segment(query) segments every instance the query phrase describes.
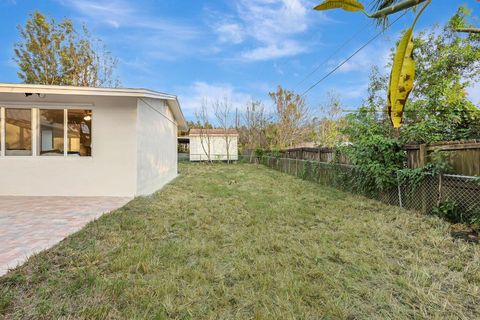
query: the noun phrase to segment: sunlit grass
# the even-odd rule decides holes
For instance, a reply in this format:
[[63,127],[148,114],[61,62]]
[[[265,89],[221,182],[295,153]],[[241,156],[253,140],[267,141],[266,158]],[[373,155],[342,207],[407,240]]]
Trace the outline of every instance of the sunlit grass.
[[0,315],[9,318],[164,319],[288,319],[461,318],[470,319],[480,317],[480,246],[450,239],[447,223],[432,217],[417,216],[410,212],[307,182],[263,167],[247,164],[225,165],[181,164],[181,177],[153,197],[136,199],[123,208],[105,216],[50,250],[34,257],[25,265],[0,278]]

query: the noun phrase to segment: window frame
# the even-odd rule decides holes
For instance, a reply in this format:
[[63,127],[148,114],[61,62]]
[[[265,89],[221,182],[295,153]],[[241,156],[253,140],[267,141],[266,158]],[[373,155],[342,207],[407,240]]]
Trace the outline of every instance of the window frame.
[[0,157],[4,157],[5,155],[6,138],[5,137],[5,108],[4,106],[0,106]]
[[[18,158],[27,159],[31,158],[60,159],[92,159],[95,151],[94,126],[94,112],[95,108],[94,104],[74,103],[42,103],[4,102],[0,101],[0,158]],[[5,121],[6,109],[12,109],[30,109],[32,116],[32,155],[28,156],[10,156],[6,155],[6,135],[5,137],[6,130]],[[64,114],[64,133],[63,137],[65,146],[63,156],[51,157],[44,157],[39,154],[40,148],[39,144],[40,124],[40,109],[45,110],[63,110]],[[89,156],[73,157],[68,155],[68,110],[88,110],[92,111],[91,128],[92,143],[91,150],[91,155]]]
[[[82,107],[76,106],[74,106],[69,108],[65,109],[64,118],[65,123],[64,132],[64,143],[66,143],[66,147],[64,149],[65,157],[74,159],[79,158],[87,159],[89,158],[93,158],[94,152],[95,147],[94,146],[95,141],[93,131],[94,133],[94,110],[93,106],[89,107],[81,106]],[[90,128],[91,143],[90,150],[90,156],[84,156],[76,157],[68,154],[70,146],[69,144],[68,137],[68,110],[87,110],[91,111]]]

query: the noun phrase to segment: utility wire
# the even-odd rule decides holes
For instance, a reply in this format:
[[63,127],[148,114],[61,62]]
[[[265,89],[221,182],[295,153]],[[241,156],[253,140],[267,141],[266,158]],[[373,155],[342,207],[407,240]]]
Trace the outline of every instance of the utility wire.
[[366,21],[368,22],[362,28],[358,28],[357,32],[356,32],[349,38],[344,41],[340,46],[336,48],[332,54],[331,54],[325,59],[320,63],[319,63],[317,67],[309,73],[293,87],[293,91],[294,90],[300,85],[308,79],[322,67],[326,63],[327,63],[346,46],[362,32],[364,32],[364,28],[366,28],[370,23],[370,21]]
[[363,45],[347,58],[339,64],[319,80],[312,85],[306,90],[301,94],[301,97],[305,97],[306,94],[331,75],[335,72],[346,63],[350,60],[357,54],[371,43],[379,37],[388,29],[399,20],[404,16],[405,16],[407,12],[405,10],[405,12],[392,22],[392,23],[385,27],[385,29],[379,32],[373,37],[371,38]]

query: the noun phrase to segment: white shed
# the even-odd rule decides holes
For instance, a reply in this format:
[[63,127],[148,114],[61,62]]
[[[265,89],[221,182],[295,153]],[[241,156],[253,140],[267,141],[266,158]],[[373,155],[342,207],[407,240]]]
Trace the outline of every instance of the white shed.
[[226,160],[234,161],[238,160],[238,131],[234,129],[223,130],[225,129],[191,129],[189,134],[190,142],[190,161],[205,161],[209,160],[216,161],[228,161]]
[[0,195],[45,196],[128,196],[147,195],[156,191],[177,176],[177,130],[187,130],[187,125],[176,96],[143,89],[69,87],[20,84],[0,84],[0,170],[1,174]]

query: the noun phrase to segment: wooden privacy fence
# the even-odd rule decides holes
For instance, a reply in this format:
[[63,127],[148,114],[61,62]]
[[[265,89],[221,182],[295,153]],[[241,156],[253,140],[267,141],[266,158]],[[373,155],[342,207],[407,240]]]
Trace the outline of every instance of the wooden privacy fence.
[[306,147],[301,148],[295,148],[283,150],[280,151],[280,156],[283,158],[300,159],[304,160],[308,160],[331,163],[332,162],[343,164],[349,164],[349,161],[346,155],[338,153],[336,149],[332,148],[326,148],[322,147],[320,148]]
[[[442,142],[428,144],[406,145],[404,149],[406,153],[407,163],[407,167],[412,169],[421,168],[432,161],[434,154],[441,152],[448,162],[452,169],[453,174],[469,176],[480,176],[480,141],[464,141]],[[325,148],[303,147],[301,148],[292,148],[279,151],[280,158],[294,159],[316,161],[327,163],[349,164],[351,163],[346,155],[339,153],[335,148]],[[274,156],[274,152],[267,152],[268,155]]]
[[414,169],[423,167],[431,161],[433,156],[437,152],[441,152],[445,157],[455,174],[469,176],[480,176],[480,142],[476,141],[455,141],[451,142],[442,142],[430,144],[411,145],[407,145],[405,149],[407,153],[407,167]]

